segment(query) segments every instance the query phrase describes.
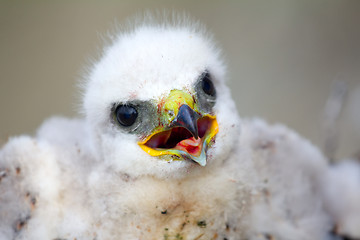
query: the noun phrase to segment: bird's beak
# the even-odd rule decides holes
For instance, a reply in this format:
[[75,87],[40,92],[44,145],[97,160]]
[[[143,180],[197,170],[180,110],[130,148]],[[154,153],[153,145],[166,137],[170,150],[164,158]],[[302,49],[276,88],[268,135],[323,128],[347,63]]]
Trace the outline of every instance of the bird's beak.
[[180,106],[178,113],[175,119],[171,122],[171,127],[183,127],[189,131],[195,139],[198,139],[199,137],[197,123],[197,121],[200,117],[201,116],[197,113],[187,105],[185,104],[184,104]]
[[162,99],[158,105],[159,120],[159,124],[149,136],[145,136],[143,140],[138,143],[141,148],[151,156],[164,156],[164,159],[173,160],[191,160],[204,167],[207,162],[207,151],[210,146],[214,142],[214,138],[218,131],[218,124],[215,116],[208,114],[202,113],[199,109],[192,96],[188,92],[177,90],[172,90],[168,96]]

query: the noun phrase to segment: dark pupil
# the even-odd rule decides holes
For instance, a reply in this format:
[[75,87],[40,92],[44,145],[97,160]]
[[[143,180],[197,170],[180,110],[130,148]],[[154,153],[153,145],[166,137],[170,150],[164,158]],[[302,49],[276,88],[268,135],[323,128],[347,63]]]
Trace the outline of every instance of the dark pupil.
[[202,80],[202,88],[204,92],[208,95],[213,96],[215,96],[216,92],[213,84],[211,80],[210,81],[210,77],[209,73],[206,73],[203,79]]
[[131,126],[135,121],[138,115],[138,114],[135,108],[131,106],[125,105],[121,105],[117,107],[116,112],[117,121],[122,125],[125,126]]

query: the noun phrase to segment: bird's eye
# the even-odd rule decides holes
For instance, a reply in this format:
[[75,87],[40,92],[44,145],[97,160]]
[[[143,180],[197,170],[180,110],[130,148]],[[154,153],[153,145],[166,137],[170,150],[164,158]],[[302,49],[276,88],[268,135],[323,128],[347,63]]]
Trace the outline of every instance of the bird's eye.
[[130,105],[119,105],[116,109],[116,113],[115,111],[117,121],[123,126],[127,127],[133,125],[135,122],[137,118],[138,114],[137,110],[132,106]]
[[201,81],[201,85],[202,89],[206,94],[214,97],[216,95],[216,91],[214,86],[211,80],[210,74],[207,72],[204,76]]

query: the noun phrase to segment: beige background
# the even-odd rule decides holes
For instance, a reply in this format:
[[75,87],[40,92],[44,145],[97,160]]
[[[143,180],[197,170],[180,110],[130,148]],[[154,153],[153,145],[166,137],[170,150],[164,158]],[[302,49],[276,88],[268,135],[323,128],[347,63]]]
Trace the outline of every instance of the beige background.
[[97,54],[102,44],[102,36],[112,29],[115,22],[122,22],[128,17],[147,9],[171,9],[188,12],[193,16],[206,24],[213,33],[224,50],[229,67],[229,80],[241,116],[260,116],[272,123],[281,122],[295,129],[319,146],[323,144],[320,132],[322,124],[322,112],[333,81],[338,78],[348,83],[350,90],[349,97],[343,112],[340,128],[340,146],[338,156],[343,157],[350,156],[360,149],[360,89],[360,62],[360,1],[333,0],[265,1],[169,1],[87,1],[0,1],[0,142],[4,143],[9,136],[25,133],[33,134],[42,121],[52,115],[77,116],[79,96],[76,84],[89,58]]

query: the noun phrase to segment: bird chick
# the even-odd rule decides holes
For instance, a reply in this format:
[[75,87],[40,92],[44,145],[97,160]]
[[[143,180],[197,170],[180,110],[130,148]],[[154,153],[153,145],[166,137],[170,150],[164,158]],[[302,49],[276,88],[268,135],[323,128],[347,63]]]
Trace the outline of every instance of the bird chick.
[[[328,185],[328,180],[334,178],[326,160],[317,148],[310,143],[282,125],[271,126],[259,119],[240,119],[226,83],[225,67],[218,47],[202,25],[186,19],[170,22],[145,21],[126,31],[119,33],[111,44],[103,50],[101,58],[92,65],[84,83],[83,105],[84,119],[49,118],[39,129],[35,137],[22,136],[11,138],[0,152],[0,239],[92,239],[96,240],[119,239],[163,240],[178,239],[189,240],[288,239],[336,239],[330,233],[337,221],[336,214],[329,210],[334,204],[326,198],[337,191]],[[359,224],[355,217],[350,226]]]

